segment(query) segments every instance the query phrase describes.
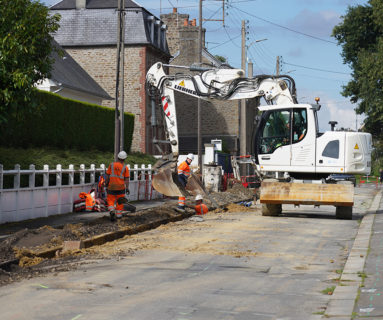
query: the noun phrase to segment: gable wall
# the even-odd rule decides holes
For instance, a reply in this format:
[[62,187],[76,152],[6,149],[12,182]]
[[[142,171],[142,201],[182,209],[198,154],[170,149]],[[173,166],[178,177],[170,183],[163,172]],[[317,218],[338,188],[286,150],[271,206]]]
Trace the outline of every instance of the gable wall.
[[[161,61],[161,56],[153,50],[149,50],[146,46],[130,46],[125,48],[124,98],[126,111],[135,114],[135,125],[132,146],[132,151],[145,152],[149,151],[150,138],[148,134],[150,118],[148,112],[150,105],[146,98],[145,85],[145,80],[146,72],[151,65],[151,61]],[[101,85],[110,96],[115,97],[116,77],[116,47],[67,47],[66,50],[80,65],[93,78]],[[113,108],[115,108],[115,100],[109,101],[104,99],[102,105]],[[163,57],[162,62],[167,62]]]

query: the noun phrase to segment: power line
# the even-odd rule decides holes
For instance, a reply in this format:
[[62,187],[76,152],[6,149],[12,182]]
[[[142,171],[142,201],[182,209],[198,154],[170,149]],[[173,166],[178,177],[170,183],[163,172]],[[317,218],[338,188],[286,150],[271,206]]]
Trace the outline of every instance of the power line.
[[242,48],[240,46],[236,44],[230,36],[227,30],[226,26],[224,26],[224,29],[227,35],[227,36],[233,44],[239,48]]
[[242,10],[232,5],[229,5],[233,8],[236,9],[241,12],[249,15],[255,18],[284,29],[288,30],[288,31],[303,35],[317,40],[333,44],[337,45],[337,43],[329,40],[324,39],[308,34],[283,26],[273,22],[260,17],[254,15],[248,12]]
[[294,73],[293,76],[294,78],[294,75],[300,76],[307,77],[315,79],[317,79],[329,81],[333,81],[343,83],[347,82],[347,80],[336,79],[321,77],[305,74],[299,73],[298,73]]
[[232,38],[228,38],[230,39],[218,45],[211,48],[210,50],[212,50],[225,44],[231,41],[233,41],[233,40],[238,38],[241,37],[241,34],[238,35]]
[[322,69],[309,67],[295,64],[287,63],[288,62],[283,62],[284,64],[302,68],[309,69],[317,71],[332,73],[341,74],[350,75],[350,73],[341,72],[329,70]]

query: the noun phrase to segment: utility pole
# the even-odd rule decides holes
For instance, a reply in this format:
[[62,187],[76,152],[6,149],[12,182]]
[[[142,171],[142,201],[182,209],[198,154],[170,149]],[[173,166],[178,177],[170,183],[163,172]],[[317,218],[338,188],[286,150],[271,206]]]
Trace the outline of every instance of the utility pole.
[[[198,164],[201,175],[202,173],[202,138],[201,131],[202,123],[201,118],[202,120],[201,114],[202,110],[201,109],[201,100],[202,99],[198,98],[197,117],[197,126],[198,134],[197,132],[198,148]],[[202,0],[199,0],[199,37],[198,54],[198,58],[199,66],[201,66],[202,62],[202,9]]]
[[114,158],[117,162],[117,156],[120,150],[120,129],[121,131],[120,122],[120,116],[121,116],[119,108],[120,104],[120,90],[119,88],[121,83],[120,80],[121,55],[122,25],[122,19],[121,15],[123,8],[124,10],[123,4],[124,0],[118,0],[118,14],[117,37],[117,51],[116,80],[115,103],[115,124],[114,147]]
[[280,75],[280,56],[277,56],[276,65],[276,75]]
[[121,21],[121,57],[120,61],[121,65],[120,70],[121,70],[120,89],[120,148],[119,152],[120,151],[124,150],[125,146],[124,131],[124,111],[125,113],[124,106],[124,64],[125,34],[125,0],[122,0],[122,9],[120,13]]
[[[241,156],[246,155],[247,151],[246,148],[247,144],[246,137],[246,99],[241,99],[240,108],[240,154]],[[245,71],[244,78],[246,75],[246,39],[245,22],[246,21],[242,20],[242,27],[241,31],[242,35],[241,58],[241,69]]]

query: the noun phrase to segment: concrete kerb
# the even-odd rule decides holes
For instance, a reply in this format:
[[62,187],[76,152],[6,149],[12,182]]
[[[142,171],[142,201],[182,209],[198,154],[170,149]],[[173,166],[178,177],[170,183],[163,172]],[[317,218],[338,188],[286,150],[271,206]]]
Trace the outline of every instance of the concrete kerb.
[[322,319],[336,318],[337,320],[342,319],[351,319],[356,299],[358,295],[360,286],[362,283],[362,279],[361,274],[363,273],[369,247],[370,240],[372,232],[372,228],[376,212],[379,208],[379,206],[383,193],[381,190],[375,197],[369,209],[363,218],[359,227],[358,232],[342,273],[339,284],[335,289]]

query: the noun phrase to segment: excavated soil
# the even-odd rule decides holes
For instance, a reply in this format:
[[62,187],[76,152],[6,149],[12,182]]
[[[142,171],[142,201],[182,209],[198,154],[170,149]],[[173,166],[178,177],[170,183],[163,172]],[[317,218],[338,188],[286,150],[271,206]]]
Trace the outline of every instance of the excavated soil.
[[[193,215],[193,210],[189,208],[183,214],[176,212],[174,204],[167,204],[155,208],[139,211],[135,213],[129,213],[116,222],[111,222],[108,216],[97,218],[88,223],[68,224],[59,229],[47,225],[37,229],[25,229],[17,232],[8,237],[0,243],[0,265],[13,260],[19,264],[6,264],[0,271],[0,286],[20,279],[29,278],[49,272],[55,272],[69,270],[83,263],[87,263],[89,255],[95,255],[95,251],[90,248],[62,253],[60,249],[65,241],[86,240],[105,234],[117,232],[122,230],[142,228],[150,224],[155,226],[172,221],[179,220]],[[227,212],[254,211],[254,208],[249,208],[235,203],[246,200],[254,200],[254,190],[244,188],[241,184],[236,184],[226,192],[214,193],[210,195],[216,202],[204,199],[212,214],[223,214]],[[106,254],[98,257],[99,251],[94,258],[111,258],[116,256],[129,255],[134,252],[120,252],[115,248]],[[57,249],[56,258],[42,258],[41,253]],[[193,206],[193,198],[186,198],[186,203]],[[217,203],[220,208],[215,208]],[[114,247],[112,241],[110,246]]]

